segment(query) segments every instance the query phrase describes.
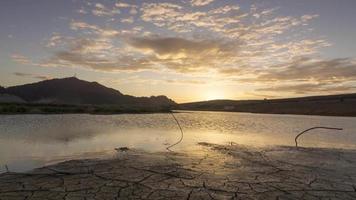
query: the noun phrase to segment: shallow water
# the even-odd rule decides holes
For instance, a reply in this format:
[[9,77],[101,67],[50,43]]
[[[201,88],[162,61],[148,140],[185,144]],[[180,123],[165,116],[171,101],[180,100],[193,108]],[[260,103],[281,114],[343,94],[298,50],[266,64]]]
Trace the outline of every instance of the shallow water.
[[[124,146],[151,151],[165,151],[166,146],[175,142],[179,139],[180,133],[176,123],[170,114],[133,114],[111,115],[84,115],[75,114],[71,115],[0,115],[0,172],[4,171],[4,164],[8,165],[10,171],[22,171],[37,167],[54,160],[68,159],[81,156],[86,153],[92,153],[112,150],[116,147]],[[180,122],[184,131],[184,141],[171,150],[194,150],[197,142],[208,142],[222,144],[233,142],[241,144],[258,146],[289,145],[294,145],[294,136],[305,129],[316,126],[344,127],[344,131],[315,130],[302,136],[300,140],[300,146],[342,148],[356,149],[356,118],[350,117],[335,117],[257,114],[218,112],[185,112],[174,114]]]

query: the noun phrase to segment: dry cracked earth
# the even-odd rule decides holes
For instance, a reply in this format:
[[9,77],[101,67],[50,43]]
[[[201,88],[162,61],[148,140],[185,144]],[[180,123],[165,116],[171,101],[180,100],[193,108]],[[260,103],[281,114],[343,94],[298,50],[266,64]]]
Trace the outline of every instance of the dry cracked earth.
[[178,153],[173,152],[157,153],[149,153],[136,150],[130,150],[125,153],[119,153],[115,159],[93,159],[68,161],[57,164],[36,169],[26,173],[4,173],[0,175],[0,200],[21,199],[80,199],[84,200],[97,199],[356,199],[356,151],[346,150],[281,147],[260,148],[243,146],[234,144],[224,146],[205,143],[200,143],[201,150],[192,152]]

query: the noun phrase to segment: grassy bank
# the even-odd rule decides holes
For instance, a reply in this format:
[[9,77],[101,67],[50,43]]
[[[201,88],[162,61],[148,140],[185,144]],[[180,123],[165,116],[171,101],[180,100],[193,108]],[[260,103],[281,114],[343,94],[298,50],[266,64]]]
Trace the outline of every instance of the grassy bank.
[[98,114],[110,114],[133,113],[151,113],[164,112],[168,112],[171,110],[167,107],[154,107],[150,106],[130,105],[70,105],[48,104],[33,104],[11,103],[2,103],[0,106],[0,114],[72,114],[76,113],[81,114],[79,113]]

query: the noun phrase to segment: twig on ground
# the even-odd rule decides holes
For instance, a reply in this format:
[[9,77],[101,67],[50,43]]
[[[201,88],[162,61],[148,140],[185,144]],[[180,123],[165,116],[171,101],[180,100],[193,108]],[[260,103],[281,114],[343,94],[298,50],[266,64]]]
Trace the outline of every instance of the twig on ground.
[[316,129],[322,129],[337,130],[344,130],[341,128],[325,127],[314,127],[307,129],[298,134],[295,138],[295,146],[298,147],[298,143],[297,139],[303,134],[311,130]]
[[6,172],[9,172],[8,166],[6,164],[5,166]]
[[175,143],[165,148],[169,151],[173,151],[171,150],[170,149],[170,148],[178,144],[183,140],[183,136],[184,136],[182,128],[179,122],[173,113],[172,111],[171,113],[172,117],[173,117],[177,124],[180,130],[181,134],[181,136],[179,140]]

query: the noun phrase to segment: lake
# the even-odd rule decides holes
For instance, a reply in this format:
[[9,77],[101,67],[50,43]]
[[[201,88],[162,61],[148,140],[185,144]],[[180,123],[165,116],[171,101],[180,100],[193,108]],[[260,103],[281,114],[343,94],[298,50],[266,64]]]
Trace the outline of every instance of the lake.
[[[180,132],[176,123],[170,114],[136,114],[102,115],[75,114],[59,115],[0,115],[0,172],[4,172],[6,164],[11,171],[22,171],[41,166],[47,163],[74,158],[79,158],[103,152],[113,152],[114,148],[123,146],[148,151],[166,151],[167,146],[176,142],[180,137]],[[191,111],[175,113],[184,131],[184,140],[179,144],[171,149],[177,151],[192,151],[197,147],[197,142],[208,142],[222,144],[233,142],[240,144],[257,146],[294,145],[294,138],[296,134],[308,128],[316,126],[342,127],[344,131],[322,130],[314,130],[302,136],[299,142],[301,146],[356,149],[356,117],[333,117],[293,115],[259,114],[220,112],[205,112]]]

